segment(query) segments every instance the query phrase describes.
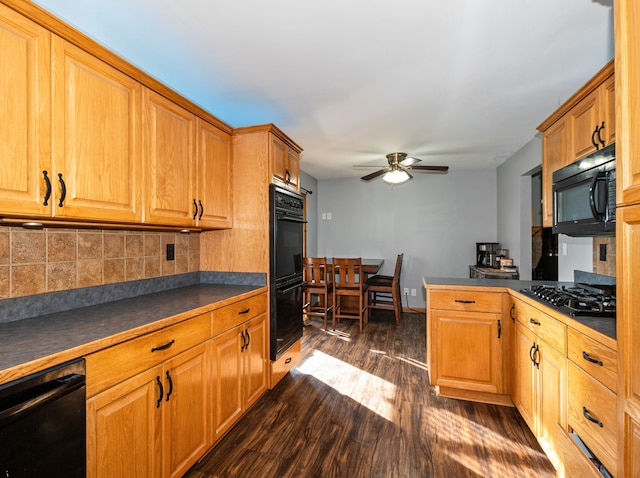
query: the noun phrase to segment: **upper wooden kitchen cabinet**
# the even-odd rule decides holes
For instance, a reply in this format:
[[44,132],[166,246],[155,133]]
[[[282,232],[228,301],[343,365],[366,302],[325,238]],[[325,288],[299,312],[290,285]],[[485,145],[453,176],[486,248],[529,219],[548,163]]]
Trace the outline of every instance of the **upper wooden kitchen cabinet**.
[[53,158],[50,179],[52,186],[53,215],[57,217],[112,222],[140,222],[142,217],[141,198],[141,169],[142,147],[141,143],[142,93],[141,84],[81,49],[54,35],[52,39],[53,102],[52,119],[53,140],[52,144]]
[[51,137],[50,64],[50,33],[38,25],[0,4],[0,56],[3,65],[0,77],[0,90],[6,93],[0,103],[0,188],[0,215],[27,215],[46,216],[51,214],[51,200],[45,202],[47,187],[43,171],[51,178]]
[[197,125],[196,166],[195,170],[197,189],[196,195],[198,207],[197,225],[204,229],[230,228],[232,224],[232,205],[231,176],[232,172],[231,153],[231,136],[213,125],[198,118]]
[[300,149],[296,144],[289,143],[270,132],[270,159],[272,174],[272,183],[280,185],[298,191],[299,189],[299,163]]
[[508,340],[511,323],[503,321],[503,315],[505,294],[501,292],[478,292],[463,290],[435,290],[427,289],[427,333],[429,337],[427,353],[431,384],[437,386],[442,395],[460,398],[475,399],[497,403],[509,404],[509,399],[505,392],[508,381],[503,360],[503,353],[510,350],[505,344]]
[[195,194],[194,175],[195,153],[195,132],[196,116],[173,102],[149,89],[145,89],[145,110],[146,152],[144,174],[146,183],[145,194],[145,223],[181,226],[195,226],[199,208]]
[[543,133],[542,172],[542,193],[543,227],[552,227],[553,217],[552,174],[558,169],[615,141],[615,86],[613,61],[612,60],[542,123],[537,128]]

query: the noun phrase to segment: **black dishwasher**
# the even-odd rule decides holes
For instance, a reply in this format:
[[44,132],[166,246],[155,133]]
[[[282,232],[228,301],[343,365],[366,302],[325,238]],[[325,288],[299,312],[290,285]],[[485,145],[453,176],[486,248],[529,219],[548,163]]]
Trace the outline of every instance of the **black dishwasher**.
[[4,478],[43,477],[48,476],[76,478],[86,476],[86,407],[85,370],[84,359],[77,359],[0,386],[0,476]]

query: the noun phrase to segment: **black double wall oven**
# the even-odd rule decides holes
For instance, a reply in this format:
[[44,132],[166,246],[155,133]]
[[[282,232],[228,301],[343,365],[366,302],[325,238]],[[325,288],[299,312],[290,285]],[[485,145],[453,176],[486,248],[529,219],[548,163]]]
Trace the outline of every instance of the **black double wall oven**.
[[304,201],[303,196],[270,184],[270,327],[270,358],[275,361],[292,345],[301,338],[303,333],[302,294],[304,284],[302,263],[304,242]]

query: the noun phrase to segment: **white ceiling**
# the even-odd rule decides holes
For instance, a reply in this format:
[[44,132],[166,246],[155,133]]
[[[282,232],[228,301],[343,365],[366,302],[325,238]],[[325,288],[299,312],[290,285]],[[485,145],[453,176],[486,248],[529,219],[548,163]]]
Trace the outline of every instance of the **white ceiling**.
[[353,168],[354,164],[386,164],[385,154],[401,150],[423,159],[423,164],[449,165],[451,169],[496,167],[535,136],[536,126],[613,57],[612,0],[316,0],[40,0],[36,2],[234,127],[273,122],[304,148],[301,169],[317,178],[358,177],[372,171]]

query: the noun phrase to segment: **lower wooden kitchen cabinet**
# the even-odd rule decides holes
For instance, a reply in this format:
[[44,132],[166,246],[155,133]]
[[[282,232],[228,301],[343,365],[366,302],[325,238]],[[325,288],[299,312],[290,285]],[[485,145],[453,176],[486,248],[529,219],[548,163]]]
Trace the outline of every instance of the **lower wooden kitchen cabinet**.
[[508,395],[505,395],[505,374],[503,357],[505,337],[509,335],[510,323],[503,320],[503,301],[505,294],[501,292],[482,292],[455,290],[441,290],[435,291],[427,289],[427,359],[431,384],[437,386],[440,394],[447,396],[485,401],[504,404],[509,402]]
[[[539,337],[530,327],[540,327],[535,323],[547,324],[539,319],[541,312],[516,302],[517,321],[515,326],[514,357],[514,379],[513,402],[529,427],[556,468],[559,466],[559,462],[555,437],[557,426],[566,429],[566,388],[567,360],[564,352],[558,351]],[[549,316],[546,320],[554,320]]]
[[268,385],[268,354],[269,335],[266,293],[241,302],[213,311],[213,322],[214,332],[221,329],[225,331],[214,336],[210,343],[212,362],[213,405],[213,442],[219,439],[244,413],[256,401],[266,392]]
[[[208,449],[211,441],[209,432],[210,400],[210,364],[205,340],[175,355],[172,348],[176,344],[176,353],[182,344],[188,344],[189,336],[196,338],[199,330],[206,341],[209,331],[210,313],[168,328],[133,340],[87,356],[87,381],[89,386],[93,374],[105,374],[118,383],[89,398],[87,402],[87,477],[133,476],[154,478],[182,476]],[[150,357],[159,363],[140,372],[136,370],[139,363],[145,363]],[[125,380],[120,382],[120,370],[128,365],[133,374]],[[113,375],[108,375],[111,367],[116,371]]]

